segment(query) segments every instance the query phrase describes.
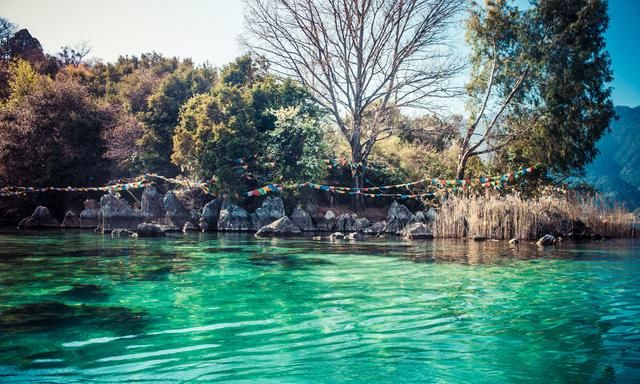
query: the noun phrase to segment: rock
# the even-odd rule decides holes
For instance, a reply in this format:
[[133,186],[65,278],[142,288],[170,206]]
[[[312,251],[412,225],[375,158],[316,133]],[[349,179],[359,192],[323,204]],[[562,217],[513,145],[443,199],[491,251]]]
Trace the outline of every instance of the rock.
[[303,209],[302,205],[297,205],[291,214],[291,221],[297,225],[302,231],[313,231],[314,229],[313,221],[311,217],[307,211]]
[[111,236],[114,237],[132,237],[137,233],[121,228],[117,228],[119,229],[115,229],[111,232]]
[[405,226],[409,223],[413,216],[409,209],[405,206],[401,204],[396,201],[394,201],[390,207],[388,212],[387,221],[388,223],[386,229],[386,233],[401,233]]
[[512,238],[514,239],[509,240],[509,244],[511,245],[515,245],[519,244],[519,240],[516,238]]
[[256,235],[257,237],[278,236],[296,235],[302,233],[301,229],[293,222],[286,216],[284,216],[265,226],[264,226],[257,231]]
[[152,185],[148,185],[144,190],[142,194],[141,203],[141,213],[143,217],[147,220],[152,220],[161,218],[165,215],[165,211],[163,201],[163,197],[158,190],[156,186]]
[[163,237],[167,235],[160,225],[151,223],[142,223],[137,226],[137,233],[138,237]]
[[410,240],[425,239],[433,239],[433,235],[429,227],[425,224],[420,222],[415,223],[411,224],[406,227],[403,232],[405,238]]
[[189,222],[186,222],[182,229],[182,232],[187,233],[187,232],[198,231],[199,229],[192,223],[188,221]]
[[346,239],[349,240],[354,241],[352,240],[357,240],[359,235],[358,234],[357,232],[353,232],[346,235]]
[[422,211],[419,211],[412,215],[412,216],[408,224],[419,223],[421,223],[426,224],[428,221],[425,215]]
[[220,212],[224,199],[223,197],[219,196],[213,200],[209,202],[203,207],[201,216],[199,220],[199,226],[201,230],[206,231],[214,231],[218,229],[218,221],[220,216]]
[[65,216],[62,223],[62,227],[65,228],[80,228],[80,219],[76,214],[71,211],[68,211],[65,215]]
[[472,237],[473,241],[477,241],[479,242],[484,241],[487,239],[483,236],[479,235],[476,235]]
[[427,221],[432,222],[436,220],[437,218],[437,211],[432,207],[430,207],[424,214],[424,215],[427,220]]
[[184,205],[179,199],[173,191],[168,191],[163,200],[163,207],[166,212],[165,216],[169,224],[181,229],[187,221],[191,218],[191,213]]
[[369,219],[362,217],[364,218],[360,218],[356,219],[355,224],[355,230],[358,232],[362,232],[371,225],[371,221],[370,223]]
[[80,223],[80,228],[97,228],[100,224],[100,220],[99,220],[101,212],[100,206],[96,200],[92,199],[84,200],[84,210],[82,210],[79,217]]
[[313,240],[317,241],[322,240],[322,237],[320,236],[313,236],[312,239]]
[[251,222],[253,226],[253,229],[260,229],[265,226],[285,216],[284,207],[281,197],[276,197],[268,196],[262,203],[261,207],[257,208],[255,212],[251,216]]
[[21,220],[18,226],[18,229],[22,229],[27,228],[27,229],[44,228],[59,228],[60,224],[57,220],[52,217],[50,212],[47,207],[41,206],[37,206],[31,216]]
[[334,228],[332,229],[342,232],[353,232],[357,231],[356,222],[358,218],[356,214],[352,213],[345,213],[340,215],[336,218]]
[[166,233],[175,233],[182,232],[182,229],[174,225],[165,225],[159,224],[160,228]]
[[109,231],[118,228],[122,228],[131,230],[136,229],[142,220],[141,216],[138,212],[131,208],[127,202],[111,194],[106,194],[101,197],[100,204],[101,209],[100,214],[101,220],[100,224],[103,232],[109,230]]
[[318,220],[317,226],[317,230],[320,231],[329,232],[333,230],[334,230],[336,222],[336,216],[334,212],[330,210],[328,210],[323,217]]
[[329,240],[332,241],[338,240],[345,239],[345,235],[343,233],[339,232],[334,232],[329,236]]
[[363,230],[364,233],[369,234],[373,234],[378,235],[386,231],[387,226],[387,222],[385,221],[379,221],[367,227]]
[[250,218],[248,212],[242,208],[238,206],[225,201],[222,205],[217,227],[219,231],[248,231],[251,226]]
[[551,234],[546,234],[538,240],[536,244],[542,246],[550,246],[555,244],[555,240],[554,236],[550,235]]

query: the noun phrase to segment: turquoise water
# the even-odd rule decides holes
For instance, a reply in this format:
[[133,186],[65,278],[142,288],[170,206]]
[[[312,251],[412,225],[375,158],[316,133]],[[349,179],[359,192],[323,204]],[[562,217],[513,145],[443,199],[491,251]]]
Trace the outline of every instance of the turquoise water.
[[115,239],[90,233],[35,233],[27,234],[0,234],[0,383],[108,382],[155,383],[203,382],[328,383],[392,382],[397,383],[621,383],[640,382],[640,243],[627,241],[567,245],[542,250],[525,243],[515,250],[502,242],[439,241],[414,243],[393,240],[333,243],[299,239],[257,240],[250,236],[181,235],[164,239]]

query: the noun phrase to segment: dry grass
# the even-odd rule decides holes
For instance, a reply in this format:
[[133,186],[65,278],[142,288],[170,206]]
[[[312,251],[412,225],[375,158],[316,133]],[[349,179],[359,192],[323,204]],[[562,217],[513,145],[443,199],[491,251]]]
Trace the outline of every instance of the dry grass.
[[564,234],[574,231],[576,221],[582,221],[596,233],[613,238],[629,238],[637,236],[635,216],[620,206],[610,206],[598,197],[587,197],[568,194],[560,196],[548,196],[532,199],[524,199],[514,195],[504,196],[491,194],[483,196],[461,197],[452,197],[442,205],[438,217],[433,226],[434,236],[438,238],[460,238],[478,235],[488,238],[499,239],[536,239],[545,234]]

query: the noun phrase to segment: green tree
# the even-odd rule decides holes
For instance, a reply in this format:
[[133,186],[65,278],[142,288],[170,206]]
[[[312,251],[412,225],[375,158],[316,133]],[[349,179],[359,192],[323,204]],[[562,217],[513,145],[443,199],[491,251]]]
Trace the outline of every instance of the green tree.
[[467,87],[471,99],[469,125],[461,141],[456,177],[463,179],[468,159],[487,153],[495,153],[499,161],[506,166],[541,161],[553,171],[567,173],[581,170],[596,154],[595,144],[607,127],[614,114],[607,83],[611,80],[610,62],[603,36],[608,24],[606,0],[535,0],[527,10],[520,10],[507,0],[495,0],[482,5],[474,4],[468,24],[467,39],[472,49],[472,75]]

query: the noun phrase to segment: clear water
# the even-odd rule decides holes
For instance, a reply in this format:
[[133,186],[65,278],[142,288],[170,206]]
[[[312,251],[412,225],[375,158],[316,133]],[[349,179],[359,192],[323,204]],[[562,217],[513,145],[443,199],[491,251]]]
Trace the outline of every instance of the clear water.
[[0,234],[0,382],[93,382],[172,383],[176,382],[319,383],[369,382],[420,383],[623,383],[640,382],[640,243],[627,241],[567,245],[542,250],[525,243],[515,250],[504,243],[452,241],[413,243],[391,240],[335,244],[301,239],[257,240],[250,236],[183,235],[158,240],[114,239],[90,233]]

